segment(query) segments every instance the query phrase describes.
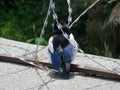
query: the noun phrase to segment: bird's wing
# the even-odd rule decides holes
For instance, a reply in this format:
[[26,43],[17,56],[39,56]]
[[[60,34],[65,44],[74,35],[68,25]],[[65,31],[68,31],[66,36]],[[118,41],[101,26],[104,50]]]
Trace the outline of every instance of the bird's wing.
[[48,43],[48,48],[49,52],[53,53],[54,52],[53,43],[52,44],[53,40],[53,37],[50,37]]
[[63,59],[65,63],[70,62],[72,61],[77,50],[78,46],[77,42],[75,40],[73,35],[71,33],[70,36],[70,40],[69,38],[70,44],[66,46],[63,50]]
[[78,45],[74,38],[73,34],[71,32],[70,36],[70,40],[69,38],[70,43],[74,46],[76,51],[77,51],[78,47]]
[[56,51],[52,52],[54,53],[50,53],[51,57],[51,60],[53,68],[57,70],[60,69],[62,62],[61,61],[60,54]]
[[75,49],[73,45],[71,44],[70,44],[64,48],[63,51],[62,55],[63,61],[63,62],[68,63],[69,63],[73,60]]
[[50,58],[53,68],[57,70],[61,67],[61,60],[59,52],[54,50],[53,43],[53,37],[50,37],[48,45],[49,55],[50,53]]

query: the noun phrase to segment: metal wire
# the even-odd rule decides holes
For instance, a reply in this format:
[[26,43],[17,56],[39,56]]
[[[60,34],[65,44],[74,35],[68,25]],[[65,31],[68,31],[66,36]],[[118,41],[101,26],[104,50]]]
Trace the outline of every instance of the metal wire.
[[[9,46],[24,50],[28,52],[27,54],[24,54],[20,56],[16,56],[8,52],[5,48],[1,47],[0,48],[3,52],[4,53],[9,54],[9,56],[13,57],[18,58],[22,61],[23,61],[29,64],[37,67],[44,70],[50,70],[54,71],[53,70],[48,68],[48,67],[41,65],[43,64],[36,63],[38,58],[37,54],[38,52],[39,51],[43,50],[47,47],[44,47],[39,49],[39,41],[37,45],[37,46],[35,50],[36,51],[32,51],[30,52],[29,50],[22,47],[14,46],[15,45],[11,46],[13,45],[7,45],[7,46],[11,47]],[[44,20],[44,24],[43,26],[40,34],[40,38],[42,38],[45,32],[45,27],[46,27],[48,23],[48,19],[50,15],[52,9],[53,17],[53,18],[57,23],[58,29],[61,30],[65,38],[67,38],[69,40],[67,37],[67,35],[63,32],[62,27],[63,26],[59,23],[57,13],[56,15],[55,8],[55,2],[54,4],[53,0],[50,0],[49,6],[45,21]],[[68,14],[69,12],[68,21],[68,25],[70,29],[73,25],[75,23],[79,20],[81,16],[82,16],[91,8],[98,2],[101,0],[98,0],[89,7],[70,25],[70,24],[72,20],[71,13],[72,15],[72,9],[70,5],[71,5],[71,1],[69,0],[67,0],[68,8]],[[111,70],[105,66],[95,60],[84,53],[84,51],[79,48],[79,50],[83,55],[99,65],[110,71],[111,71],[119,75],[120,75],[120,73],[116,73],[115,71]],[[25,56],[31,55],[29,54],[33,54],[34,55],[35,53],[34,59],[35,57],[36,62],[28,61],[25,59]],[[50,89],[45,81],[42,77],[40,73],[36,70],[37,73],[40,79],[43,83],[44,87],[45,85],[47,90],[48,90]],[[85,88],[85,90],[94,88],[94,87],[98,87],[96,86],[88,88]],[[38,87],[38,90],[41,89],[42,89],[42,87]],[[9,74],[12,74],[17,73],[15,72],[11,73]],[[0,43],[0,45],[4,45],[3,46],[5,45]],[[25,70],[29,69],[30,68],[26,68]],[[116,63],[118,62],[113,62]],[[118,64],[120,65],[119,62]],[[22,71],[21,69],[20,71]],[[19,72],[18,70],[17,72]],[[8,75],[7,73],[6,75]]]
[[[65,34],[62,29],[62,25],[59,23],[57,13],[55,11],[55,2],[54,4],[53,0],[51,0],[51,7],[53,15],[53,18],[56,22],[59,30],[61,30],[65,38],[70,41]],[[96,61],[92,58],[85,54],[83,50],[79,48],[78,50],[81,52],[83,53],[81,54],[83,54],[91,60],[104,68],[115,73],[119,75],[120,74],[116,72],[112,70],[111,70],[105,66]],[[98,2],[101,0],[97,0],[91,5],[79,16],[78,17],[70,26],[70,29],[74,23],[78,21],[81,16],[83,15],[90,9]],[[69,3],[71,2],[68,0],[68,4]]]
[[87,55],[85,54],[87,53],[83,53],[85,52],[81,49],[78,49],[78,51],[79,51],[86,57],[99,65],[105,69],[109,71],[111,71],[119,75],[120,75],[120,73],[112,70],[103,65],[92,58]]
[[10,54],[5,48],[1,47],[0,48],[2,51],[3,52],[7,54]]
[[72,43],[69,39],[67,34],[62,30],[62,25],[59,23],[57,13],[55,11],[55,2],[54,4],[53,0],[51,0],[51,7],[53,19],[54,20],[56,21],[58,29],[62,32],[63,36],[72,44]]
[[70,28],[76,23],[77,23],[80,18],[87,12],[89,11],[87,10],[89,10],[99,2],[101,0],[97,0],[92,4],[86,9],[84,9],[86,10],[82,12],[72,23],[72,24],[69,25],[69,29]]
[[[66,35],[63,31],[62,29],[62,25],[59,23],[57,13],[55,11],[55,2],[54,4],[53,0],[50,0],[49,5],[48,11],[46,17],[46,19],[45,19],[43,27],[40,34],[40,38],[44,35],[45,31],[45,27],[46,27],[48,22],[48,18],[50,15],[51,9],[52,11],[53,18],[57,23],[58,29],[62,31],[62,32],[66,39],[67,38],[69,40]],[[14,57],[18,58],[23,61],[34,66],[38,67],[42,69],[48,70],[49,69],[45,67],[47,66],[44,66],[38,63],[33,62],[25,60],[25,56],[29,55],[30,54],[34,54],[35,52],[35,56],[34,57],[36,61],[37,62],[38,56],[37,57],[37,52],[43,50],[45,47],[39,50],[38,51],[39,45],[39,41],[38,43],[35,51],[30,52],[27,54],[25,54],[21,56],[17,56],[17,57],[13,55],[9,55],[12,57]],[[70,26],[71,28],[75,21],[76,23],[82,15],[83,15],[90,9],[98,2],[101,0],[96,0],[96,2],[95,2],[90,6],[76,19]],[[105,66],[96,61],[92,58],[85,54],[84,51],[79,48],[79,51],[83,53],[81,54],[83,54],[91,60],[96,63],[108,70],[110,71],[114,71],[112,70],[111,70]],[[12,46],[20,49],[23,49],[27,51],[30,51],[22,47],[14,46]],[[5,53],[10,54],[9,52],[1,47],[0,47]],[[71,4],[70,0],[67,0],[68,6],[69,9],[70,7],[70,2]],[[69,15],[68,17],[71,17],[71,13],[73,12],[70,13],[68,9]],[[9,44],[8,46],[10,46]]]
[[[45,32],[45,27],[47,26],[48,22],[48,18],[50,15],[51,11],[50,10],[51,0],[49,1],[49,5],[47,13],[43,26],[40,34],[39,39],[41,39]],[[35,59],[36,63],[37,63],[41,66],[43,66],[39,64],[37,58],[38,60],[37,51],[39,47],[40,42],[38,42],[37,45],[35,52],[36,50],[36,52],[34,56],[35,56]]]
[[68,8],[68,15],[69,13],[68,18],[68,24],[66,25],[70,26],[69,25],[72,21],[72,16],[71,15],[72,13],[71,2],[70,0],[67,0]]

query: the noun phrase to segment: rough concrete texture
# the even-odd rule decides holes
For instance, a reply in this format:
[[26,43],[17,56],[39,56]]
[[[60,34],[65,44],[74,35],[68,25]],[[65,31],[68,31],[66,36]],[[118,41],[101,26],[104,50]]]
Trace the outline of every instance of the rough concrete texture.
[[[108,79],[82,75],[77,73],[72,73],[70,79],[66,80],[60,78],[59,75],[56,75],[49,71],[37,69],[37,71],[35,68],[27,66],[17,64],[2,62],[0,62],[0,90],[120,90],[120,82],[118,81]],[[33,57],[34,59],[34,54],[32,53],[33,54],[29,54],[34,51],[36,47],[35,45],[28,44],[5,39],[4,38],[0,38],[0,54],[5,54],[11,56],[20,57],[24,55],[24,57]],[[112,70],[115,70],[120,71],[120,60],[116,59],[109,58],[98,56],[92,55],[86,54],[101,64]],[[98,64],[95,62],[94,62],[80,53],[77,53],[75,60],[74,59],[73,63],[90,66],[104,68]],[[41,50],[40,49],[44,47],[40,46],[39,48],[38,57],[40,59],[47,59],[48,61],[48,54],[46,48],[45,48]]]

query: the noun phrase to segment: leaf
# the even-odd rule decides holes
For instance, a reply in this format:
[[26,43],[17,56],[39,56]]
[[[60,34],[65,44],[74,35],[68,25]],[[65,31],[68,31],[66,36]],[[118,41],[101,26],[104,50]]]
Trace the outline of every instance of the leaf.
[[47,41],[43,38],[41,38],[37,37],[36,39],[35,37],[35,44],[42,45],[47,45]]
[[106,42],[104,42],[104,47],[105,51],[104,52],[104,56],[109,57],[113,58],[111,57],[113,57],[112,54],[109,49],[109,44],[108,46]]

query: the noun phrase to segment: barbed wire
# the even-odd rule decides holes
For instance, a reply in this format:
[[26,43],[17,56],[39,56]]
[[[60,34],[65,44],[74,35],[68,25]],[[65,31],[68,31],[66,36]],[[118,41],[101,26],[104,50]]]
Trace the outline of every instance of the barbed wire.
[[56,12],[55,11],[55,4],[53,0],[51,0],[51,4],[50,5],[52,12],[53,20],[55,20],[57,24],[58,29],[62,32],[63,36],[69,41],[68,36],[62,29],[62,26],[60,22],[59,24],[58,17],[58,16]]
[[[51,10],[50,11],[51,0],[49,1],[49,5],[47,13],[43,26],[40,34],[39,39],[41,39],[45,32],[45,27],[47,26],[48,22],[48,17],[50,16]],[[37,50],[38,50],[40,42],[38,42],[37,45],[36,49],[35,52],[36,50],[35,57],[35,62],[36,62],[38,66],[42,67],[42,69],[47,70],[49,69],[50,70],[47,66],[44,66],[38,62]],[[47,84],[45,84],[45,82],[38,71],[37,69],[36,72],[39,77],[45,86],[46,86],[47,90],[49,90],[49,86],[48,88]],[[38,90],[40,89],[39,87]]]
[[[29,64],[37,67],[44,70],[48,70],[49,68],[46,66],[44,66],[38,62],[38,55],[37,54],[40,42],[38,40],[37,45],[35,51],[28,53],[30,54],[25,54],[24,56],[31,54],[33,54],[33,56],[35,60],[35,62],[27,61],[21,56],[20,55],[19,59]],[[50,15],[51,11],[50,10],[50,6],[51,0],[49,1],[49,5],[46,17],[41,31],[39,38],[40,40],[42,38],[45,32],[45,27],[47,27],[48,22],[48,18]],[[40,51],[44,49],[45,48],[47,47],[43,47],[43,48],[38,51]]]
[[68,15],[69,13],[68,18],[68,24],[66,25],[70,26],[69,25],[72,21],[72,16],[71,15],[72,13],[71,2],[70,0],[67,0],[68,8]]
[[70,29],[75,23],[77,23],[80,18],[87,12],[89,11],[87,10],[89,10],[99,2],[101,0],[97,0],[92,4],[86,9],[84,10],[86,11],[84,11],[72,22],[69,26]]
[[[57,13],[55,11],[55,2],[54,4],[53,0],[51,0],[51,7],[53,14],[53,19],[56,21],[58,29],[61,30],[64,36],[64,37],[70,41],[67,37],[65,33],[64,33],[62,29],[62,25],[59,23]],[[83,54],[91,60],[104,68],[110,71],[112,71],[117,74],[119,75],[119,73],[114,72],[116,71],[111,70],[105,66],[96,61],[92,58],[85,54],[83,50],[79,48],[79,51],[83,53],[81,54]],[[86,9],[81,15],[83,15],[91,8],[98,2],[100,1],[98,0],[95,2]],[[79,15],[76,21],[78,21],[78,20],[80,16]],[[70,3],[70,1],[67,2]],[[72,25],[73,25],[73,24],[72,23]]]
[[87,55],[82,49],[78,49],[78,51],[79,51],[86,57],[96,63],[100,66],[109,71],[113,72],[118,75],[120,75],[120,73],[110,69],[107,67],[103,65],[97,61]]
[[[22,59],[23,60],[27,56],[29,55],[35,54],[36,52],[34,49],[33,51],[30,51],[27,49],[26,48],[23,48],[19,46],[15,46],[15,45],[7,45],[7,44],[0,43],[1,46],[0,46],[1,52],[6,53],[7,55],[10,55],[11,57],[16,57],[16,58],[19,58],[21,60]],[[24,55],[16,56],[16,55],[12,54],[6,50],[5,48],[3,48],[2,46],[9,46],[10,47],[21,49],[24,50],[26,52],[26,51],[29,51],[27,54],[23,54]],[[104,60],[113,62],[112,62],[117,64],[120,65],[120,63],[116,61],[113,61],[114,60],[108,59],[108,58],[105,59],[104,57]],[[37,54],[40,51],[44,50],[45,48],[47,48],[46,46],[44,46],[37,50]],[[79,52],[81,52],[83,54],[83,53],[85,54],[84,51],[79,48]],[[88,58],[94,59],[96,57],[92,56]],[[85,55],[86,58],[88,55],[87,56]],[[102,59],[102,58],[99,58]],[[34,65],[37,66],[37,65]],[[118,68],[118,69],[120,69]],[[28,61],[29,62],[29,61]],[[29,63],[30,64],[30,63]],[[47,70],[48,70],[48,69]]]
[[4,43],[0,43],[0,45],[6,46],[10,47],[8,46],[13,47],[14,47],[22,50],[30,52],[29,51],[29,50],[23,47],[15,45],[5,44]]
[[[11,47],[9,46],[21,49],[26,51],[27,52],[29,53],[25,54],[24,54],[20,56],[16,56],[8,52],[5,48],[1,47],[0,48],[3,52],[4,53],[9,54],[11,57],[15,57],[20,59],[20,60],[29,64],[37,67],[44,70],[52,70],[52,71],[54,70],[47,67],[48,66],[44,66],[41,64],[37,63],[38,61],[38,57],[37,53],[42,50],[46,48],[47,47],[43,47],[39,49],[39,46],[40,42],[38,42],[36,47],[35,51],[29,51],[28,49],[21,47],[13,45],[14,46],[10,45],[6,45],[8,46]],[[46,17],[39,37],[40,40],[42,38],[45,32],[45,28],[46,28],[48,23],[48,19],[50,15],[52,9],[52,12],[53,18],[57,23],[58,29],[61,30],[64,36],[64,37],[68,39],[66,34],[64,33],[62,29],[62,25],[59,23],[57,13],[55,11],[55,2],[54,4],[53,0],[50,0],[48,9]],[[82,16],[90,9],[98,2],[101,0],[98,0],[95,2],[89,7],[80,15],[78,17],[70,26],[70,24],[72,20],[72,18],[71,13],[72,15],[71,1],[69,0],[67,0],[68,8],[68,14],[69,12],[68,19],[68,25],[70,29],[73,25],[75,23],[79,20],[81,16]],[[87,55],[86,56],[86,52],[85,54],[84,51],[79,48],[79,51],[86,57],[87,57],[94,62],[108,70],[116,73],[116,74],[120,75],[120,74],[115,72],[116,71],[111,70],[105,66],[96,61],[92,58]],[[32,54],[33,54],[36,62],[28,61],[24,58],[29,55]],[[47,84],[43,78],[41,77],[40,73],[36,70],[37,73],[39,77],[48,90],[49,90],[49,88]],[[0,44],[0,45],[4,45],[5,44]],[[40,89],[42,88],[37,88]],[[54,71],[56,71],[55,69]]]
[[[47,26],[48,22],[48,17],[50,16],[51,10],[50,11],[51,0],[49,1],[49,5],[47,13],[43,26],[40,34],[39,39],[41,39],[45,32],[45,27]],[[40,42],[37,43],[36,51],[38,50]],[[35,56],[35,59],[37,63],[37,59],[38,57],[36,52]]]
[[[37,63],[38,61],[37,62],[38,56],[37,55],[38,51],[40,51],[44,49],[45,48],[47,47],[41,48],[43,49],[38,50],[39,46],[39,41],[37,45],[37,46],[35,50],[35,51],[30,52],[29,50],[26,49],[22,47],[14,46],[12,46],[17,48],[26,50],[26,51],[30,53],[25,54],[21,56],[17,56],[19,59],[27,63],[40,68],[45,70],[49,70],[47,69],[51,70],[49,68],[45,66],[44,66],[41,64]],[[62,25],[59,23],[57,13],[55,11],[55,2],[54,4],[53,0],[50,0],[48,9],[47,14],[45,19],[44,24],[41,31],[40,36],[40,38],[44,35],[45,31],[45,27],[46,27],[48,22],[48,18],[50,15],[52,9],[52,11],[53,15],[52,13],[53,19],[54,20],[57,22],[58,29],[62,31],[62,32],[66,39],[67,38],[68,39],[66,35],[63,31],[62,29]],[[91,60],[96,63],[108,70],[111,71],[110,69],[96,61],[92,58],[85,54],[84,51],[79,48],[79,51],[83,53],[81,54],[83,54]],[[36,63],[31,61],[27,61],[25,60],[25,56],[30,55],[28,54],[33,54],[35,59]],[[81,15],[83,15],[91,8],[98,2],[101,0],[96,0],[96,2],[95,2],[90,6],[79,16],[77,20],[78,20]],[[6,52],[8,51],[6,50],[1,47],[0,47],[5,53],[9,54],[11,53]],[[70,8],[70,2],[71,4],[70,0],[67,0],[68,5],[69,3],[68,8]],[[16,57],[16,56],[11,54],[10,57]],[[68,9],[69,15],[68,17],[71,17],[69,10]],[[74,24],[75,23],[71,24],[70,26]],[[9,44],[8,46],[10,46]]]
[[7,53],[4,55],[8,55],[6,56],[17,58],[22,61],[28,64],[39,68],[43,70],[48,70],[48,67],[44,66],[41,64],[31,61],[28,61],[24,58],[27,56],[31,54],[32,55],[36,54],[36,52],[37,54],[39,50],[40,51],[46,48],[47,47],[43,47],[38,50],[37,49],[37,53],[35,49],[35,51],[30,51],[27,49],[13,45],[2,44],[2,42],[0,45],[12,47],[24,50],[25,52],[28,51],[30,52],[26,54],[24,54],[19,56],[12,53],[8,52],[8,50],[2,47],[0,47],[1,51],[3,51],[3,53]]
[[0,46],[1,52],[7,53],[5,54],[10,54],[5,48],[1,47]]
[[[37,53],[40,51],[46,49],[44,48],[48,48],[46,46],[42,46],[41,48],[36,51],[37,50],[30,51],[30,50],[19,46],[7,44],[3,43],[5,44],[1,43],[0,44],[2,46],[12,47],[15,48],[20,49],[26,52],[25,53],[25,54],[19,56],[17,54],[17,57],[20,57],[18,58],[25,56],[23,57]],[[5,48],[1,47],[0,47],[2,51],[9,55],[10,54]],[[16,55],[12,54],[10,55],[14,56]]]

